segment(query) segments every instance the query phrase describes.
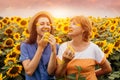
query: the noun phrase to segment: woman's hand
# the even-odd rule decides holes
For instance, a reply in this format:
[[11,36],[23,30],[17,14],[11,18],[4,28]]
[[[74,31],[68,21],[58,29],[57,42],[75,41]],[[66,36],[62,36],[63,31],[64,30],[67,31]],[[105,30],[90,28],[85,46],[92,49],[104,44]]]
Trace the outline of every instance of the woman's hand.
[[74,58],[74,54],[75,54],[73,51],[68,48],[67,48],[64,53],[62,57],[62,60],[66,63],[67,63],[73,59]]
[[40,47],[42,49],[43,49],[47,46],[48,42],[44,39],[46,35],[42,35],[44,36],[40,39],[39,35],[37,38],[37,42],[39,48]]
[[51,50],[56,53],[56,39],[55,38],[51,33],[48,39],[48,43],[49,42],[51,46]]

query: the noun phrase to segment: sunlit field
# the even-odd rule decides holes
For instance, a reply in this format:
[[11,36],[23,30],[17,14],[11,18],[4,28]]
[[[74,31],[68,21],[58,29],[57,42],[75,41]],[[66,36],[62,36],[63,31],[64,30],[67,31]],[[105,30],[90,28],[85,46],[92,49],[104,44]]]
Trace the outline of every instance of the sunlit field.
[[[19,63],[20,49],[20,43],[30,36],[27,29],[29,21],[31,17],[26,18],[18,17],[5,17],[0,19],[0,80],[24,80],[24,71],[22,66],[20,62]],[[105,18],[89,16],[90,21],[91,20],[93,28],[92,32],[91,41],[98,45],[103,51],[105,53],[106,57],[110,62],[113,69],[112,73],[105,75],[100,78],[102,80],[120,80],[120,42],[120,17],[113,17],[115,18],[105,17]],[[52,24],[54,27],[54,34],[56,38],[57,43],[60,44],[66,41],[70,40],[70,38],[68,38],[66,34],[68,33],[69,27],[68,29],[69,25],[70,18],[68,17],[64,18],[54,18],[54,23]]]

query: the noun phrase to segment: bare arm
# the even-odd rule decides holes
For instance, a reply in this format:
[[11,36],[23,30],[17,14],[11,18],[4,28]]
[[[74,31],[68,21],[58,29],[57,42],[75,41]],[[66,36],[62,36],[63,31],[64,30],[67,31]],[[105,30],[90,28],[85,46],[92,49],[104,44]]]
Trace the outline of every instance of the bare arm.
[[28,59],[22,62],[23,65],[26,73],[31,76],[32,76],[32,75],[36,69],[38,65],[41,58],[41,54],[42,56],[43,48],[42,50],[39,46],[32,60]]
[[54,73],[56,68],[56,51],[57,53],[56,48],[56,40],[53,35],[50,35],[49,39],[48,40],[49,44],[50,42],[51,48],[51,52],[52,50],[50,57],[50,58],[47,69],[48,74],[50,74],[50,75]]
[[54,52],[52,51],[48,65],[48,66],[47,70],[50,75],[53,74],[56,68],[56,52]]
[[104,74],[110,73],[112,70],[112,69],[109,62],[108,61],[107,59],[102,65],[100,65],[101,68],[97,70],[96,70],[95,74],[96,72],[96,76],[100,76]]
[[[42,39],[38,39],[37,40],[38,47],[34,56],[32,60],[28,59],[22,62],[24,68],[26,73],[31,76],[32,76],[32,75],[36,69],[38,65],[42,55],[42,53],[47,44],[47,43],[48,42],[44,41],[43,37]],[[37,37],[39,38],[39,36]]]
[[67,63],[61,63],[63,64],[58,64],[57,67],[55,74],[55,76],[59,78],[65,76],[66,75],[66,71]]
[[67,65],[69,62],[70,61],[74,58],[74,53],[70,50],[67,48],[64,53],[62,57],[62,61],[63,59],[62,64],[59,64],[58,60],[57,62],[58,62],[57,68],[55,73],[56,77],[64,77],[66,74],[66,69]]

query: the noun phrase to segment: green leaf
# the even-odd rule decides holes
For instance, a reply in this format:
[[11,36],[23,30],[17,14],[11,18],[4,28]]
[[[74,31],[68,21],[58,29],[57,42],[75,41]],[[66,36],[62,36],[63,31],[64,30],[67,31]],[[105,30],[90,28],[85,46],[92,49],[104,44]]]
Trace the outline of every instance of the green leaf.
[[75,66],[79,72],[83,69],[79,66]]
[[79,76],[78,79],[79,80],[87,80],[83,77]]
[[71,74],[67,76],[67,78],[72,80],[76,80],[76,74]]

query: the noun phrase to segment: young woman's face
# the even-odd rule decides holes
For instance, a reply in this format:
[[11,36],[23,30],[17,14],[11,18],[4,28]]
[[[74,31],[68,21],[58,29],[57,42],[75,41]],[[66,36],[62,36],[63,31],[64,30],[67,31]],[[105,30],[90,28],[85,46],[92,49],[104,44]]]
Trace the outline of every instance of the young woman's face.
[[83,30],[80,24],[77,23],[73,21],[71,21],[70,24],[68,35],[69,36],[77,36],[82,34]]
[[36,27],[37,31],[37,34],[41,36],[46,32],[50,32],[51,30],[50,22],[48,18],[46,17],[40,17],[38,20],[37,24],[36,25],[37,29]]

